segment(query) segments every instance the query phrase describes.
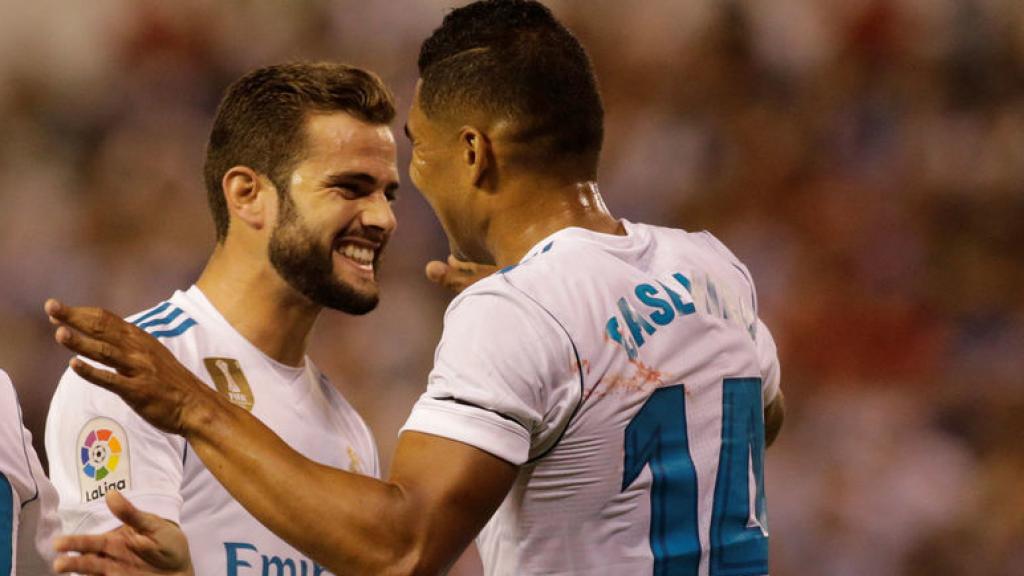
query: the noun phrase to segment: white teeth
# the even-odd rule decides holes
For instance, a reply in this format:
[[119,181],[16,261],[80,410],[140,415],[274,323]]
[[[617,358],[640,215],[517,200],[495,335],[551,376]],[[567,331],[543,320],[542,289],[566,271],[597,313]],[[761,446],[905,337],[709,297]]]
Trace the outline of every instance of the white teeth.
[[341,251],[343,255],[361,265],[368,266],[373,264],[374,255],[374,251],[371,249],[357,246],[353,244],[346,244]]

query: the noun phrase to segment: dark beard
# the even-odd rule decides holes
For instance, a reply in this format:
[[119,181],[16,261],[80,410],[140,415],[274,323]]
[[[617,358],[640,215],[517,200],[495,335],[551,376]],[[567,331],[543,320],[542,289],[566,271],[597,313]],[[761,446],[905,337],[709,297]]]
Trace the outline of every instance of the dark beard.
[[281,213],[270,240],[268,250],[270,261],[280,276],[293,288],[318,305],[354,315],[363,315],[373,310],[378,305],[379,295],[375,293],[361,293],[350,285],[338,280],[333,273],[333,250],[320,244],[302,223],[287,192],[282,200]]

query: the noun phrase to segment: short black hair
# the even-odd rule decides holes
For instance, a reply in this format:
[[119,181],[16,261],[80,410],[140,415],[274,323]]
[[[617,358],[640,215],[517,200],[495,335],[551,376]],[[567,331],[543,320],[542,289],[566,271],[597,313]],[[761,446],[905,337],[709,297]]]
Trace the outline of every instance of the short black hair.
[[571,32],[557,20],[548,8],[532,0],[482,0],[454,10],[445,17],[442,24],[422,45],[418,61],[421,82],[419,96],[420,106],[427,117],[457,118],[460,112],[474,110],[513,120],[519,130],[517,137],[528,144],[537,158],[550,160],[568,156],[587,160],[595,171],[603,140],[603,108],[591,62],[584,48]]
[[228,232],[229,214],[222,186],[223,175],[233,166],[244,165],[268,177],[276,186],[280,195],[285,198],[287,176],[293,171],[305,146],[305,119],[309,112],[344,112],[370,124],[389,124],[395,116],[394,98],[378,76],[369,71],[339,63],[317,62],[294,62],[255,69],[230,85],[219,105],[207,146],[204,174],[209,204],[216,227],[217,241],[222,243]]

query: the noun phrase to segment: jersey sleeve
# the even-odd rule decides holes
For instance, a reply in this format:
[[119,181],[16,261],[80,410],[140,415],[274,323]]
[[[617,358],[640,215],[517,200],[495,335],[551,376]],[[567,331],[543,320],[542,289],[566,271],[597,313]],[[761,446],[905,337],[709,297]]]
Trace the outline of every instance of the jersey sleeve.
[[768,327],[758,318],[755,342],[762,379],[762,392],[764,406],[768,406],[778,395],[780,391],[780,364],[775,343]]
[[444,329],[426,391],[417,402],[403,429],[433,434],[474,446],[516,465],[526,462],[563,427],[578,399],[579,381],[572,371],[578,367],[570,340],[555,320],[534,302],[512,290],[490,290],[464,294],[453,302],[446,315]]
[[69,369],[61,379],[48,413],[45,442],[50,461],[52,480],[60,496],[60,514],[66,533],[99,533],[121,525],[107,509],[103,495],[112,490],[120,490],[139,508],[179,523],[182,500],[180,490],[183,472],[184,439],[161,432],[136,415],[119,397],[87,382]]
[[7,560],[15,559],[15,574],[51,574],[50,566],[54,557],[53,540],[58,534],[60,527],[57,515],[57,495],[44,473],[38,457],[33,447],[31,434],[23,425],[20,411],[13,386],[5,373],[0,370],[0,499],[0,524],[3,528],[0,537],[0,566]]

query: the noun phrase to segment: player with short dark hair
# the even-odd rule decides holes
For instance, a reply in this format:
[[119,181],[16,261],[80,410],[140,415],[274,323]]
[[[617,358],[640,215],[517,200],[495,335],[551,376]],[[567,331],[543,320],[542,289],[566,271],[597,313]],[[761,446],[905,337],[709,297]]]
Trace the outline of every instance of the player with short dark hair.
[[[235,82],[227,91],[217,111],[207,150],[206,183],[218,239],[212,256],[195,285],[128,319],[201,377],[207,389],[266,424],[303,455],[323,464],[373,476],[380,475],[376,446],[368,427],[306,354],[308,336],[323,307],[362,315],[378,305],[378,268],[382,252],[396,224],[391,205],[398,182],[395,141],[388,125],[394,118],[393,98],[374,74],[344,64],[299,62],[257,69]],[[51,405],[46,432],[52,479],[61,493],[61,514],[67,533],[95,533],[111,529],[122,522],[105,507],[104,495],[120,490],[142,508],[180,525],[188,536],[197,574],[244,574],[246,567],[266,571],[289,566],[308,574],[325,574],[324,568],[262,526],[217,481],[183,438],[158,430],[137,416],[117,396],[91,386],[71,370],[62,378]]]
[[503,2],[473,4],[450,13],[439,28],[423,44],[417,61],[422,81],[418,102],[430,118],[462,121],[470,110],[515,119],[515,132],[505,136],[508,140],[527,145],[514,156],[537,166],[550,166],[550,162],[579,161],[596,169],[603,138],[603,107],[589,58],[577,39],[540,4]]
[[[402,430],[388,481],[381,482],[317,465],[295,453],[256,420],[226,406],[146,336],[103,311],[48,302],[45,310],[58,323],[57,341],[117,369],[116,374],[76,361],[72,367],[87,379],[124,397],[144,418],[185,437],[226,486],[271,529],[329,567],[345,567],[353,574],[435,574],[444,571],[476,534],[488,575],[555,574],[759,575],[768,573],[768,539],[763,480],[763,451],[782,423],[778,360],[770,333],[758,318],[754,286],[746,267],[713,236],[617,220],[606,209],[595,182],[600,145],[601,105],[588,57],[575,38],[544,6],[530,0],[483,0],[453,11],[422,47],[420,75],[406,130],[413,146],[409,175],[437,213],[456,257],[498,266],[501,270],[468,287],[450,304],[428,385]],[[228,439],[246,438],[244,451]]]

